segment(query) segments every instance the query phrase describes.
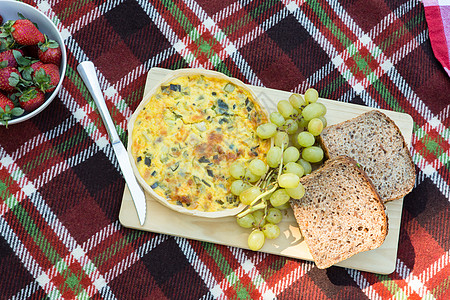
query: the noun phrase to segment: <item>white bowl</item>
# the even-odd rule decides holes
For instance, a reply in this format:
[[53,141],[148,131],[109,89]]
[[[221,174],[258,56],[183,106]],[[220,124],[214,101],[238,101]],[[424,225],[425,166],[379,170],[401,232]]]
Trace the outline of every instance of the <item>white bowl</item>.
[[132,154],[133,142],[133,129],[137,118],[142,110],[153,100],[153,96],[162,88],[160,87],[168,84],[178,77],[201,74],[209,77],[222,79],[230,82],[237,86],[244,88],[252,97],[255,103],[258,104],[260,110],[268,120],[268,113],[252,89],[247,86],[241,81],[235,78],[229,77],[219,72],[202,69],[188,69],[180,69],[172,71],[165,77],[160,80],[146,95],[134,112],[128,122],[128,139],[127,150],[134,173],[138,181],[150,197],[156,200],[160,203],[169,208],[180,213],[198,217],[211,218],[219,218],[233,216],[242,211],[246,206],[242,203],[237,207],[219,211],[209,212],[199,210],[184,208],[186,207],[171,204],[168,199],[156,193],[140,174],[137,168],[135,159]]
[[15,20],[19,19],[18,14],[19,13],[38,25],[40,31],[45,34],[51,39],[59,43],[62,53],[62,57],[59,69],[60,73],[60,80],[56,88],[50,95],[46,96],[46,101],[39,107],[33,111],[29,112],[24,112],[24,114],[19,117],[14,117],[8,121],[8,125],[19,123],[29,119],[38,114],[50,104],[57,95],[62,85],[65,75],[67,63],[67,56],[63,38],[57,28],[51,20],[39,10],[27,4],[21,2],[9,0],[0,0],[0,14],[3,18],[3,22],[10,20]]

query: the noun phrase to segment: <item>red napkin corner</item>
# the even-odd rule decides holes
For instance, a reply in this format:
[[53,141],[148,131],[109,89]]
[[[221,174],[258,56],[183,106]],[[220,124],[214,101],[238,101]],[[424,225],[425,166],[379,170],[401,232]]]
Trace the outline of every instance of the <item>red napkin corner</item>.
[[433,51],[435,56],[442,65],[449,76],[450,76],[450,0],[423,0],[425,15],[429,30],[429,35]]

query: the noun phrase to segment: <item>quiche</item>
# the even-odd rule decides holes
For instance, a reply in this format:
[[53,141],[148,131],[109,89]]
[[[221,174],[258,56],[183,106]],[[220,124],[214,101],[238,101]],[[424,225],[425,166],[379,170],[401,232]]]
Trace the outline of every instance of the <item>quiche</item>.
[[147,95],[134,113],[129,122],[129,133],[128,150],[133,167],[139,182],[151,196],[170,208],[183,213],[211,218],[235,215],[244,208],[237,197],[230,193],[229,189],[232,182],[228,167],[237,160],[247,163],[256,157],[265,160],[265,154],[270,146],[270,141],[259,139],[256,134],[256,127],[268,121],[266,112],[256,99],[255,94],[240,81],[217,72],[197,69],[182,69],[174,72]]

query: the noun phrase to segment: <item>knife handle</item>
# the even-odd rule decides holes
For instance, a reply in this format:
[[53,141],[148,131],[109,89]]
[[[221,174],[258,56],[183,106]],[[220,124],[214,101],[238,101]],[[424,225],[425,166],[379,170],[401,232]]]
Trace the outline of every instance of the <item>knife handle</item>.
[[111,143],[113,144],[120,141],[120,139],[115,127],[114,123],[111,117],[107,107],[102,93],[100,87],[96,73],[95,68],[93,63],[89,61],[84,61],[78,65],[77,69],[95,102],[105,125],[109,135]]

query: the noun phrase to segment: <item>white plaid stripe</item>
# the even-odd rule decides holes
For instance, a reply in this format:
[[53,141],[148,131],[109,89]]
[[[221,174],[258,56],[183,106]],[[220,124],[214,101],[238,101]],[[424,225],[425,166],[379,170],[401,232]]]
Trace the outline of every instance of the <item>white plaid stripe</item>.
[[273,285],[272,290],[273,290],[275,295],[279,295],[292,285],[295,285],[297,281],[305,275],[316,266],[313,262],[305,261],[303,261],[299,263],[295,269],[291,270],[288,274],[284,274],[278,282]]
[[[235,269],[232,273],[225,277],[222,281],[217,284],[218,288],[213,288],[223,291],[228,289],[240,279],[243,275],[249,276],[255,286],[259,291],[262,294],[268,293],[273,294],[273,293],[265,283],[255,266],[268,255],[264,253],[259,253],[251,258],[247,257],[242,249],[229,247],[228,248],[231,252],[239,263],[239,268]],[[217,299],[226,299],[226,294],[221,294]]]
[[205,284],[211,292],[214,298],[218,298],[223,294],[223,290],[219,286],[216,279],[213,274],[205,263],[200,259],[195,251],[190,244],[189,240],[183,238],[175,237],[175,241],[176,241],[180,249],[184,254],[186,258],[191,265],[202,279]]
[[353,279],[358,286],[364,293],[369,299],[374,300],[382,299],[382,298],[376,291],[373,287],[363,275],[360,271],[352,269],[345,269],[348,273]]
[[404,294],[408,298],[413,292],[418,294],[422,299],[428,299],[432,300],[435,299],[434,297],[419,278],[413,274],[409,268],[400,260],[398,260],[396,268],[396,272],[404,279],[407,284],[406,287],[396,293],[400,295]]
[[[222,35],[224,39],[218,40],[219,43],[223,49],[217,55],[221,61],[228,57],[232,58],[233,60],[249,82],[250,83],[256,85],[262,85],[262,84],[258,77],[251,69],[243,58],[238,51],[240,47],[234,43],[230,41],[218,26],[217,24],[220,20],[217,14],[211,18],[209,18],[202,8],[194,1],[185,1],[188,6],[196,15],[202,23],[202,24],[198,30],[200,33],[204,33],[207,29],[213,36]],[[230,14],[234,13],[233,9],[239,9],[239,6],[233,5],[228,10]],[[217,66],[211,63],[210,68]],[[205,22],[210,25],[205,26]],[[223,14],[219,14],[220,16],[224,16]],[[191,40],[189,44],[193,42]]]

